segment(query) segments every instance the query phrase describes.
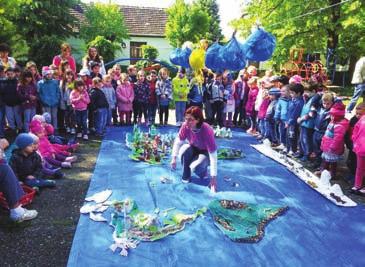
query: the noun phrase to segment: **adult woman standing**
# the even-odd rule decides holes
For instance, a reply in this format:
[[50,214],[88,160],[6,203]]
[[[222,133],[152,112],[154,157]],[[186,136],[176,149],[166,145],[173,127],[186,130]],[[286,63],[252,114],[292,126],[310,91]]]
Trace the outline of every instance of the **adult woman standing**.
[[14,58],[8,56],[10,52],[10,48],[7,44],[3,43],[1,44],[0,45],[0,66],[1,64],[4,68],[4,70],[8,69],[9,68],[15,68],[16,66],[16,62]]
[[75,75],[76,73],[76,63],[74,58],[71,54],[71,48],[70,44],[66,43],[63,43],[61,46],[61,54],[54,57],[53,60],[52,64],[56,66],[58,68],[60,68],[61,62],[63,62],[67,61],[70,69],[72,70]]
[[[175,140],[172,152],[171,168],[176,170],[176,158],[180,153],[182,161],[183,167],[182,183],[188,183],[191,179],[191,172],[194,171],[199,177],[203,178],[207,177],[207,168],[210,164],[210,173],[211,177],[210,184],[211,190],[215,193],[217,186],[216,180],[217,172],[217,148],[213,130],[204,120],[202,112],[200,108],[195,106],[192,106],[185,111],[185,121],[182,125],[178,134]],[[183,144],[186,139],[189,144]]]
[[91,74],[91,67],[90,62],[95,61],[93,62],[97,62],[100,66],[100,73],[103,77],[106,73],[106,72],[103,59],[99,54],[96,47],[92,46],[90,47],[89,47],[87,55],[83,58],[82,64],[84,69],[89,69],[89,70]]

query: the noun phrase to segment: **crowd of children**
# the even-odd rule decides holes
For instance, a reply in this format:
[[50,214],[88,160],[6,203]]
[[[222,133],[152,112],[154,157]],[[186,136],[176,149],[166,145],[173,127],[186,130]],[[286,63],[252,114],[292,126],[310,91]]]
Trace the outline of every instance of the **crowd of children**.
[[[102,138],[108,125],[129,125],[133,123],[149,125],[155,124],[157,112],[160,126],[168,124],[169,114],[169,106],[174,102],[176,114],[176,126],[181,126],[184,120],[184,113],[187,107],[196,106],[204,108],[207,123],[224,127],[243,127],[251,135],[264,142],[270,142],[271,146],[319,170],[328,169],[334,179],[336,175],[337,163],[343,158],[345,143],[349,150],[348,163],[350,170],[356,177],[352,192],[365,194],[362,182],[365,171],[365,103],[358,104],[355,115],[349,122],[345,117],[345,105],[321,83],[316,78],[305,82],[298,74],[292,77],[273,75],[272,71],[266,71],[263,77],[259,78],[255,67],[251,66],[240,71],[236,80],[231,72],[227,71],[214,73],[209,70],[203,70],[203,78],[195,76],[180,67],[175,78],[170,79],[169,70],[165,67],[147,72],[132,65],[124,73],[118,63],[105,72],[103,63],[95,48],[90,48],[80,71],[76,74],[76,66],[69,54],[59,58],[55,57],[53,65],[43,67],[40,75],[34,62],[28,62],[22,71],[16,64],[15,60],[0,65],[0,139],[5,136],[5,125],[14,134],[18,134],[15,142],[17,146],[10,159],[10,164],[18,178],[26,184],[33,187],[54,186],[54,181],[42,178],[49,176],[63,177],[60,168],[69,168],[76,158],[70,155],[77,148],[77,143],[71,143],[56,134],[61,131],[88,141],[90,133]],[[64,44],[62,49],[70,50],[70,46]]]

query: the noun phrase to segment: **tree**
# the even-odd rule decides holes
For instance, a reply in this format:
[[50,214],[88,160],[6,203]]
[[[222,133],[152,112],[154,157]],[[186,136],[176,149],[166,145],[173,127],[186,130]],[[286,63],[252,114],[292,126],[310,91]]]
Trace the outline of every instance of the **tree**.
[[200,39],[206,37],[209,27],[209,17],[206,11],[196,4],[188,5],[182,0],[176,0],[176,2],[169,8],[167,10],[168,17],[165,31],[166,37],[169,41],[170,44],[174,47],[178,47],[182,45],[185,41],[189,41],[196,42]]
[[85,12],[86,22],[81,25],[80,35],[87,43],[94,39],[98,36],[103,36],[107,39],[113,42],[117,42],[121,43],[124,39],[128,39],[128,33],[125,25],[123,16],[118,6],[113,4],[106,4],[96,3],[86,6]]
[[209,19],[209,28],[207,33],[206,38],[212,42],[222,40],[224,37],[222,33],[222,30],[220,26],[220,23],[219,8],[217,3],[216,0],[199,0],[195,3],[208,13]]
[[1,27],[0,36],[0,43],[7,43],[12,49],[12,55],[18,60],[25,56],[28,51],[24,38],[17,32],[17,27],[16,23],[14,23],[19,16],[20,9],[19,8],[20,4],[28,3],[32,0],[15,0],[11,1],[7,0],[0,0],[0,29]]
[[155,60],[158,56],[159,54],[158,49],[151,45],[143,45],[141,46],[142,52],[142,57],[146,59]]
[[19,13],[13,21],[16,25],[17,31],[25,40],[29,48],[29,52],[28,57],[35,61],[39,65],[50,65],[53,56],[59,53],[59,44],[67,38],[75,34],[73,30],[76,25],[77,21],[75,17],[71,15],[70,10],[78,1],[76,0],[65,0],[61,1],[53,0],[35,0],[31,1],[22,1],[18,7]]
[[250,1],[243,10],[243,18],[232,23],[235,27],[239,29],[243,37],[247,37],[252,26],[258,19],[265,29],[275,35],[277,39],[277,46],[272,61],[279,64],[288,60],[290,48],[304,47],[308,53],[315,52],[321,52],[322,55],[326,55],[329,49],[337,56],[348,57],[352,55],[356,57],[360,56],[365,50],[364,38],[365,34],[365,27],[362,22],[365,14],[363,1],[355,1],[343,3],[339,0],[309,0],[304,2],[300,2],[293,0],[284,1],[280,0],[263,0],[259,1]]
[[113,42],[107,39],[103,36],[97,36],[94,40],[90,41],[87,45],[88,48],[94,46],[92,47],[96,47],[99,53],[99,54],[103,56],[104,62],[108,62],[114,59],[114,54],[117,49],[120,48],[119,44],[115,42]]

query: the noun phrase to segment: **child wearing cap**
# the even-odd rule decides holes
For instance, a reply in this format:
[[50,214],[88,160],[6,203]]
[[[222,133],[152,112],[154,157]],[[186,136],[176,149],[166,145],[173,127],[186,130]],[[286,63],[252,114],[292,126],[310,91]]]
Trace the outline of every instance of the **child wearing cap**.
[[25,184],[31,187],[36,187],[40,188],[47,187],[53,187],[57,184],[52,180],[43,179],[42,168],[42,162],[41,158],[34,149],[34,140],[31,135],[26,133],[22,133],[17,136],[15,143],[18,148],[14,149],[10,158],[9,163],[17,177]]
[[337,162],[341,160],[344,152],[344,138],[347,131],[349,127],[349,121],[345,117],[345,105],[341,102],[336,102],[330,110],[331,121],[330,121],[321,142],[322,158],[323,159],[321,169],[322,170],[327,169],[331,174],[331,178],[335,179],[336,175],[337,166]]
[[43,108],[43,112],[47,112],[51,114],[52,124],[55,130],[59,129],[58,128],[58,121],[57,117],[58,111],[58,107],[60,100],[59,81],[52,78],[52,72],[50,68],[46,66],[42,68],[42,74],[43,78],[37,83],[39,97],[41,104]]
[[266,138],[271,142],[272,146],[278,146],[277,132],[276,129],[275,118],[274,120],[276,106],[278,102],[278,100],[280,96],[280,89],[276,88],[270,88],[269,93],[270,103],[267,109],[265,116],[265,125],[266,133],[265,138]]
[[282,150],[286,148],[287,141],[287,137],[285,125],[287,121],[288,104],[289,104],[290,97],[288,85],[285,85],[281,87],[280,92],[280,97],[276,106],[275,111],[274,119],[276,124],[278,128],[279,139],[280,145],[276,148]]

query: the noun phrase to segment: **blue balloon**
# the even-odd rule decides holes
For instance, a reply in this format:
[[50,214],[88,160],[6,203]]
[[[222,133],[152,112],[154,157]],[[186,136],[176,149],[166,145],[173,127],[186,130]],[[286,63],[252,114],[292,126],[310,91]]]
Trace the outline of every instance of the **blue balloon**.
[[242,51],[242,46],[237,40],[234,36],[233,36],[231,40],[220,50],[220,56],[223,60],[223,68],[229,70],[233,71],[237,71],[242,69],[245,67],[246,63],[246,59],[243,49]]
[[185,68],[190,68],[189,59],[192,50],[188,48],[180,49],[182,48],[175,48],[170,54],[170,62],[176,65],[181,66]]
[[207,49],[205,56],[205,66],[208,68],[218,72],[222,72],[224,70],[223,67],[223,60],[220,56],[220,52],[223,47],[216,42]]
[[242,46],[243,52],[248,60],[257,61],[265,61],[271,58],[273,53],[276,46],[276,40],[274,36],[260,28],[256,29],[247,39]]

